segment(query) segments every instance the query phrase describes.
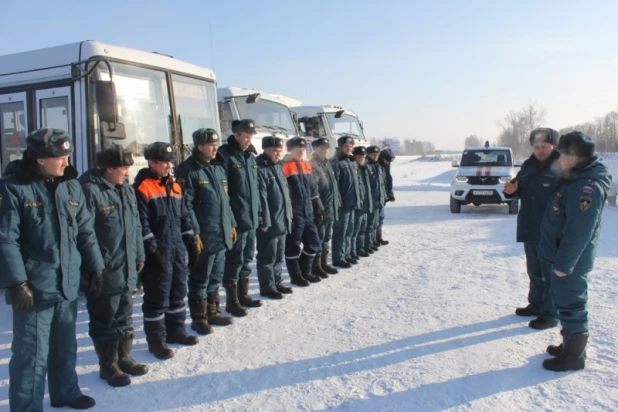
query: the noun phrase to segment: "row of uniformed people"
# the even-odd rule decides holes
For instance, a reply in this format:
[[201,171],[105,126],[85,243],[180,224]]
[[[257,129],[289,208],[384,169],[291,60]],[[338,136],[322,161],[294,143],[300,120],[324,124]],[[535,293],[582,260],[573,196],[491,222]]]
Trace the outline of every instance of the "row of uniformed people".
[[[176,183],[170,174],[175,158],[171,144],[157,142],[144,151],[149,167],[139,171],[133,187],[126,182],[134,159],[117,144],[97,154],[97,166],[77,179],[77,171],[67,163],[73,148],[68,135],[60,129],[42,129],[29,134],[23,159],[8,165],[0,187],[0,262],[6,269],[0,276],[1,284],[7,287],[7,302],[14,307],[14,339],[10,367],[10,410],[42,410],[45,377],[48,372],[51,405],[84,409],[95,405],[94,399],[80,393],[75,370],[77,296],[80,284],[86,293],[90,324],[89,332],[99,359],[101,377],[114,387],[130,384],[129,375],[144,375],[149,369],[130,358],[134,335],[131,318],[133,305],[131,292],[141,271],[144,285],[144,328],[150,353],[163,360],[174,356],[167,343],[194,345],[199,340],[185,331],[187,284],[187,265],[189,269],[188,294],[193,329],[202,335],[212,332],[210,324],[227,325],[232,322],[219,309],[219,287],[223,281],[227,296],[226,310],[234,316],[246,316],[244,307],[258,307],[262,302],[248,297],[249,264],[253,258],[256,232],[258,237],[258,273],[261,295],[276,299],[292,290],[280,284],[283,254],[293,283],[304,286],[336,271],[327,264],[329,229],[342,213],[338,188],[339,175],[325,159],[327,140],[315,142],[314,164],[324,163],[315,170],[303,159],[306,142],[300,137],[287,142],[292,158],[282,166],[279,161],[284,141],[276,138],[264,138],[264,154],[255,159],[250,141],[256,131],[251,120],[234,122],[234,135],[217,151],[218,137],[214,131],[201,129],[193,134],[195,146],[192,156],[178,167]],[[360,235],[349,255],[374,248]],[[353,169],[357,188],[359,168],[351,163],[339,167]],[[380,177],[374,179],[380,198],[384,198]],[[359,166],[364,156],[362,150],[357,156]],[[370,187],[371,179],[359,185]],[[325,185],[330,188],[332,195],[328,198]]]

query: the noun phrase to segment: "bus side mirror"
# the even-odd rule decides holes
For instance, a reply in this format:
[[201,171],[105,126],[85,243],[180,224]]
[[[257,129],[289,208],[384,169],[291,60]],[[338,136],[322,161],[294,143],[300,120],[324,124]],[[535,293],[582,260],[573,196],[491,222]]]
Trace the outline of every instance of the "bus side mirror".
[[97,80],[95,84],[96,92],[96,98],[102,137],[111,139],[120,140],[125,139],[126,137],[125,129],[123,124],[117,122],[117,97],[114,84],[112,81],[104,80]]
[[294,128],[296,129],[300,129],[299,124],[297,113],[293,112],[291,112],[292,118],[294,124]]

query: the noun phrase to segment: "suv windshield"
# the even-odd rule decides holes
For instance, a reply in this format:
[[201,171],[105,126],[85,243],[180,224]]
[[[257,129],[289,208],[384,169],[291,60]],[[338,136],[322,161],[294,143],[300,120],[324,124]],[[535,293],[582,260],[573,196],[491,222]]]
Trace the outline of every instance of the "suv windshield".
[[512,165],[512,159],[510,151],[497,149],[496,150],[488,149],[483,150],[479,149],[480,150],[468,150],[464,151],[461,161],[461,166],[464,167],[501,166],[507,167]]
[[345,114],[339,118],[335,118],[335,113],[327,113],[326,115],[328,122],[333,134],[338,135],[344,135],[348,134],[364,139],[364,135],[361,127],[359,122],[357,118],[351,115]]
[[265,100],[259,100],[253,103],[246,103],[246,97],[238,97],[234,99],[241,118],[254,120],[257,128],[268,128],[292,134],[296,134],[296,130],[294,124],[290,111],[286,106],[273,102]]

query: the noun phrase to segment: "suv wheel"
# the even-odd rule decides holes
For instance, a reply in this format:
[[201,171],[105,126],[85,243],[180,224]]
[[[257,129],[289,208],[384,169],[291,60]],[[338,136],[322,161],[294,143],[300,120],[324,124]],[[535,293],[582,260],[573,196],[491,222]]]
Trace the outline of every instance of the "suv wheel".
[[519,210],[519,202],[520,201],[517,200],[509,202],[508,207],[509,205],[509,214],[518,214]]
[[454,199],[451,195],[450,200],[450,209],[451,213],[460,213],[461,211],[461,204],[458,200]]

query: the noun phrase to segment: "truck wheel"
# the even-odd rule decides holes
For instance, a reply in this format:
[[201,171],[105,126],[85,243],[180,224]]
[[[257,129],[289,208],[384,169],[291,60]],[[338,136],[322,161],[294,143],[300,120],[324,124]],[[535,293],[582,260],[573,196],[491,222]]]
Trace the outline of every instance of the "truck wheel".
[[461,203],[457,200],[452,198],[452,195],[450,198],[450,209],[451,213],[460,213],[461,211]]
[[516,215],[514,214],[518,214],[519,210],[519,202],[520,201],[517,200],[509,202],[508,207],[509,205],[509,214]]

